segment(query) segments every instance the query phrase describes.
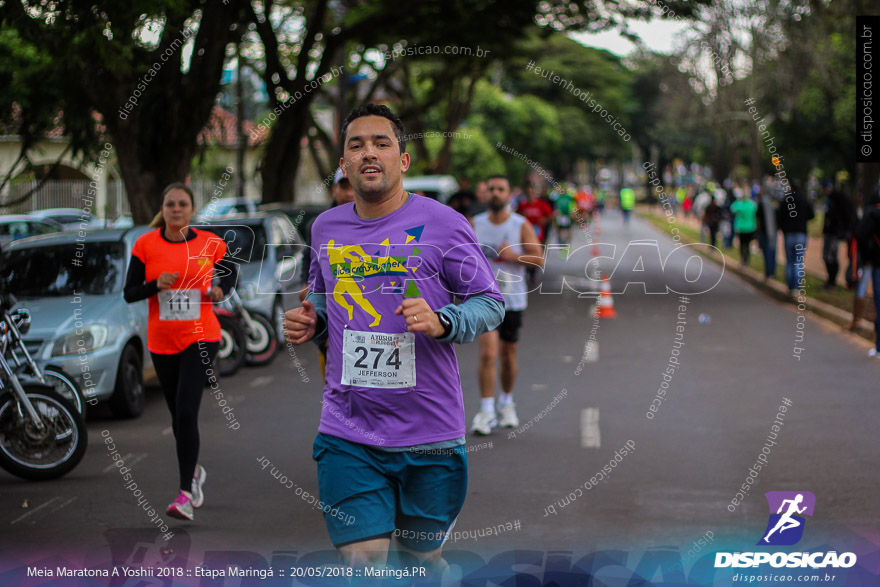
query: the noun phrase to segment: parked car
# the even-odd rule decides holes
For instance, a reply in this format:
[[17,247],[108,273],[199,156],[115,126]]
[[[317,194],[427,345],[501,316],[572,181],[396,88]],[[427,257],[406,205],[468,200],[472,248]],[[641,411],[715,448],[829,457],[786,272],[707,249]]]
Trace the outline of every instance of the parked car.
[[13,241],[32,236],[60,232],[64,229],[58,222],[51,221],[46,221],[33,218],[27,215],[2,215],[0,218],[0,246],[4,246]]
[[133,216],[130,214],[127,214],[120,216],[112,222],[108,228],[132,228],[134,225]]
[[126,230],[116,229],[89,231],[82,236],[77,232],[65,232],[19,240],[4,248],[5,265],[0,273],[4,288],[17,298],[16,308],[23,307],[31,311],[31,326],[24,340],[29,351],[40,366],[57,365],[77,380],[87,399],[108,400],[113,414],[119,417],[136,417],[142,412],[144,404],[144,366],[152,373],[150,354],[146,351],[148,308],[146,300],[132,304],[125,303],[122,292],[131,250],[136,239],[150,229],[138,227]]
[[239,271],[237,290],[246,308],[259,313],[273,321],[279,341],[284,341],[282,312],[299,304],[298,293],[304,285],[301,267],[304,250],[304,242],[299,233],[285,214],[278,212],[260,212],[249,216],[235,216],[201,224],[194,224],[195,228],[210,230],[226,241],[229,255],[237,262]]
[[459,190],[459,185],[453,176],[445,175],[429,176],[403,177],[403,186],[407,191],[416,192],[445,204],[453,193]]
[[260,211],[271,212],[280,212],[286,215],[306,243],[310,241],[310,235],[308,232],[312,222],[316,217],[329,208],[329,203],[326,205],[313,204],[301,205],[285,203],[272,203],[259,206]]
[[201,222],[214,220],[236,215],[245,215],[256,214],[258,211],[258,201],[248,198],[226,197],[211,201],[196,213],[193,219],[196,222]]
[[77,230],[100,229],[105,227],[104,221],[95,217],[94,215],[78,208],[55,208],[35,211],[28,213],[30,217],[42,220],[52,221],[56,222],[62,226],[63,230]]

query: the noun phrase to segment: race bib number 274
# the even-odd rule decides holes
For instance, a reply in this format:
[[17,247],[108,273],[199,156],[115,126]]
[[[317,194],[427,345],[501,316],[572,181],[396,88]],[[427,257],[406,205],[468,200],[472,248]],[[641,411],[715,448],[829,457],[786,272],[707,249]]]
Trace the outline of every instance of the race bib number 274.
[[413,333],[379,333],[348,330],[344,331],[343,346],[342,384],[361,387],[384,388],[394,388],[413,387],[416,383],[415,356],[415,337]]

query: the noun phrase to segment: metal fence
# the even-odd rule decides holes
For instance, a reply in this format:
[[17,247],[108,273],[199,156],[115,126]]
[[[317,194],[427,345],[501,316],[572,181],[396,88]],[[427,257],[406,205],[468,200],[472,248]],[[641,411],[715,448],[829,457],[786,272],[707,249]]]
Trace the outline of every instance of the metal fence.
[[130,213],[130,208],[123,183],[119,181],[111,181],[107,183],[107,200],[101,209],[97,209],[97,203],[89,203],[88,198],[84,201],[83,197],[88,194],[90,181],[84,180],[48,180],[28,198],[23,201],[11,205],[7,203],[15,202],[38,186],[39,182],[35,180],[12,181],[0,196],[0,214],[26,214],[33,211],[54,208],[74,208],[90,212],[94,216],[112,221],[121,216]]

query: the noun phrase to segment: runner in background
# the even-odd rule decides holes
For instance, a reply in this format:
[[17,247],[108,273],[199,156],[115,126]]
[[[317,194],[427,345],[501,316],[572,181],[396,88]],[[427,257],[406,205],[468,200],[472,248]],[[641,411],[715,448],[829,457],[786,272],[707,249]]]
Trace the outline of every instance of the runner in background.
[[526,189],[526,200],[518,206],[516,212],[527,219],[531,224],[540,243],[545,245],[549,228],[553,220],[553,208],[545,201],[537,197],[537,190],[533,185],[529,184]]
[[473,205],[470,212],[470,218],[480,213],[485,212],[488,208],[489,193],[486,182],[479,182],[475,194],[476,196],[476,200]]
[[472,421],[471,432],[487,436],[499,423],[495,411],[496,365],[500,356],[501,363],[500,374],[502,391],[498,400],[501,427],[518,427],[519,423],[513,398],[513,391],[518,369],[516,354],[523,313],[527,306],[527,289],[525,279],[525,270],[527,266],[543,267],[543,259],[541,246],[529,221],[524,217],[511,211],[509,205],[511,197],[509,180],[503,175],[490,176],[487,183],[490,190],[489,211],[474,217],[474,230],[479,243],[497,271],[498,285],[504,297],[505,312],[503,321],[496,331],[488,332],[480,337],[480,359],[478,374],[481,399],[481,408]]
[[558,195],[554,202],[555,212],[555,221],[558,239],[559,244],[568,244],[570,241],[570,235],[573,213],[575,209],[575,200],[571,188],[565,188]]
[[[349,180],[345,176],[342,169],[337,168],[335,173],[333,185],[331,189],[331,195],[332,199],[330,208],[354,201],[354,190]],[[305,234],[306,246],[303,256],[303,283],[308,284],[309,274],[309,270],[311,262],[311,231],[315,218],[313,218],[306,227]],[[318,345],[319,355],[319,360],[322,373],[322,378],[325,377],[327,345],[325,341]],[[307,284],[299,293],[299,298],[300,302],[306,299],[308,292]]]
[[[204,467],[197,465],[200,447],[198,416],[204,386],[209,377],[213,377],[212,362],[219,346],[220,326],[213,310],[212,301],[220,301],[236,282],[236,268],[226,256],[226,243],[211,232],[193,229],[188,225],[195,210],[193,193],[185,184],[173,183],[164,189],[162,209],[149,226],[156,229],[139,237],[132,250],[123,297],[129,303],[149,298],[148,335],[147,345],[171,416],[178,462],[179,492],[175,501],[168,506],[166,513],[177,518],[193,520],[193,508],[201,507],[205,498],[202,490],[206,475]],[[215,276],[219,284],[211,285]]]
[[592,218],[592,214],[594,207],[594,197],[589,186],[583,185],[578,191],[575,196],[576,209],[575,216],[578,223],[585,226],[591,222]]
[[[533,184],[526,185],[526,200],[520,204],[517,209],[517,213],[526,218],[532,226],[540,244],[545,245],[550,226],[553,220],[553,208],[545,201],[537,197],[537,190]],[[530,265],[526,270],[529,284],[533,285],[537,283],[537,267]]]
[[628,225],[630,220],[631,213],[635,206],[635,191],[630,187],[625,187],[620,190],[620,207],[622,212],[624,225]]

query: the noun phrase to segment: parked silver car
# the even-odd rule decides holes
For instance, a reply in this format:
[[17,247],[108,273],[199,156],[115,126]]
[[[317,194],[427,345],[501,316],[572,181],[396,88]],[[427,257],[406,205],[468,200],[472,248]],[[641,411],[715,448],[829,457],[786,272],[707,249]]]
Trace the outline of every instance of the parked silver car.
[[4,246],[13,241],[33,236],[58,232],[62,231],[63,227],[56,222],[37,219],[27,215],[2,215],[0,218],[0,246]]
[[214,220],[241,214],[249,215],[257,213],[259,203],[255,200],[247,198],[227,197],[212,200],[196,213],[193,221],[202,222],[208,222]]
[[52,208],[29,212],[29,217],[56,222],[62,226],[64,230],[80,230],[99,229],[105,227],[104,221],[95,217],[94,215],[86,211],[76,208]]
[[282,312],[299,305],[298,293],[304,285],[302,268],[304,243],[299,233],[286,215],[279,212],[261,212],[251,215],[240,215],[195,225],[194,228],[210,230],[226,241],[229,255],[238,266],[239,275],[236,288],[247,310],[257,312],[270,319],[275,326],[278,341],[284,343]]
[[144,227],[88,231],[81,237],[77,231],[32,237],[14,242],[3,250],[5,261],[0,277],[6,290],[17,297],[17,307],[27,308],[32,316],[31,326],[24,341],[35,360],[42,366],[51,364],[59,366],[76,379],[88,400],[108,400],[113,414],[119,417],[136,417],[142,412],[144,404],[144,366],[152,373],[152,362],[146,349],[148,310],[147,300],[132,304],[125,303],[122,292],[131,250],[136,239],[148,230]]

